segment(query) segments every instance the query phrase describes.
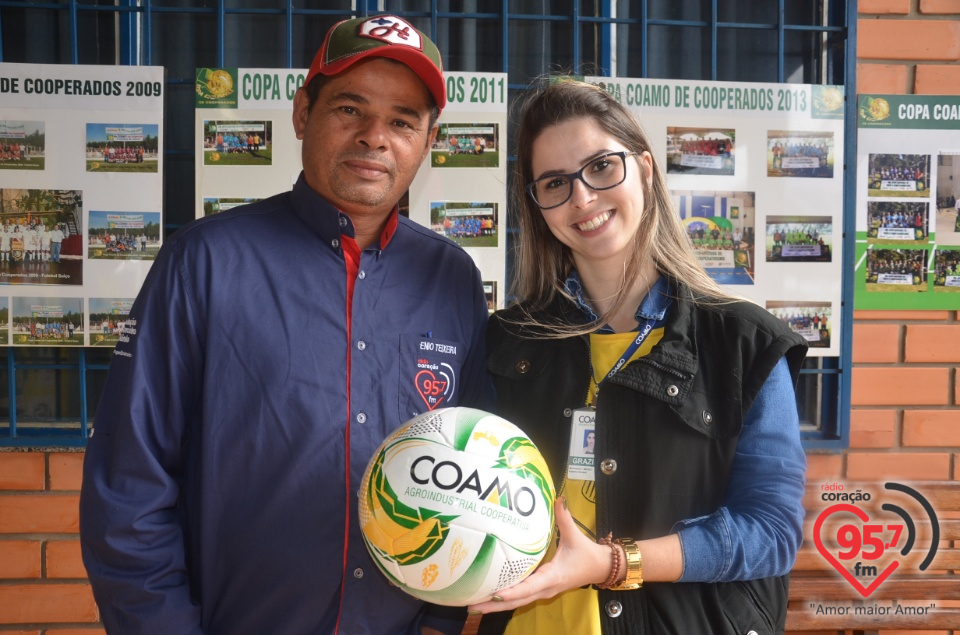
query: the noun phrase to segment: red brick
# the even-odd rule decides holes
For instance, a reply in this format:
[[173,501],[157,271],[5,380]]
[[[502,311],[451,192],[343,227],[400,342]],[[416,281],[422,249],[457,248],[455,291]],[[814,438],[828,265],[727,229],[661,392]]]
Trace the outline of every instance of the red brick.
[[896,427],[897,411],[893,410],[853,409],[851,413],[850,426],[850,448],[890,448],[896,445]]
[[950,453],[866,453],[852,452],[847,454],[847,478],[851,480],[876,481],[892,478],[900,478],[918,480],[950,480]]
[[943,20],[859,19],[858,25],[857,59],[909,60],[914,61],[949,61],[960,60],[960,22]]
[[25,584],[21,585],[0,586],[0,624],[70,623],[98,622],[99,614],[89,584]]
[[874,320],[923,321],[944,321],[950,318],[952,312],[948,311],[874,311],[858,310],[854,312],[854,320]]
[[857,92],[863,94],[906,94],[908,90],[908,65],[902,64],[857,63]]
[[842,478],[842,456],[838,454],[807,454],[807,464],[806,479],[808,482],[824,480],[834,480]]
[[911,363],[946,363],[960,361],[960,324],[940,325],[924,325],[907,325],[904,352],[904,361]]
[[934,65],[918,65],[916,71],[914,93],[919,94],[931,94],[940,95],[944,94],[955,95],[960,94],[960,66]]
[[858,14],[899,14],[904,15],[909,14],[910,10],[911,0],[861,0],[858,4]]
[[40,541],[18,540],[0,540],[0,579],[39,578],[41,574],[41,561],[40,557],[41,545]]
[[920,14],[960,14],[960,0],[920,0],[919,8]]
[[0,495],[0,534],[9,533],[78,533],[79,519],[79,496],[73,495]]
[[911,446],[945,447],[960,446],[960,410],[908,410],[904,412],[903,433],[903,446]]
[[948,405],[950,383],[949,368],[922,368],[900,367],[891,368],[853,367],[852,373],[851,406],[886,405]]
[[50,490],[66,490],[79,491],[82,480],[83,453],[53,453],[49,455],[50,485]]
[[855,323],[853,329],[853,344],[852,357],[854,363],[896,363],[899,359],[900,324],[883,324]]
[[43,490],[45,485],[45,465],[43,453],[25,452],[0,452],[0,490]]
[[46,559],[46,578],[78,578],[85,579],[88,575],[81,559],[80,540],[51,540],[46,543],[45,555]]

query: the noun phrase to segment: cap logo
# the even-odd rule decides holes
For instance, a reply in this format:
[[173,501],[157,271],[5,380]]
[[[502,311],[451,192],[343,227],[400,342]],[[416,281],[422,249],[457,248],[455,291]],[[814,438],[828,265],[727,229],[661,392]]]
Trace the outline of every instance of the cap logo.
[[402,45],[422,50],[422,41],[419,32],[409,24],[402,20],[391,16],[382,16],[363,22],[360,26],[359,35],[380,40],[389,44]]

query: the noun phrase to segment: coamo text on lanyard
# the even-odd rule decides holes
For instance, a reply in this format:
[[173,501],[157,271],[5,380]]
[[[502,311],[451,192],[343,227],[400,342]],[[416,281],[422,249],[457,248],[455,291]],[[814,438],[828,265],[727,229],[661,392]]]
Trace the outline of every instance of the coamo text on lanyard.
[[[595,425],[596,415],[595,406],[600,385],[621,370],[633,356],[651,333],[657,320],[648,319],[608,373],[598,382],[587,407],[574,410],[572,415],[570,445],[568,454],[567,479],[590,481],[595,480],[594,469],[594,447],[596,438]],[[593,381],[593,363],[591,354],[591,381]]]

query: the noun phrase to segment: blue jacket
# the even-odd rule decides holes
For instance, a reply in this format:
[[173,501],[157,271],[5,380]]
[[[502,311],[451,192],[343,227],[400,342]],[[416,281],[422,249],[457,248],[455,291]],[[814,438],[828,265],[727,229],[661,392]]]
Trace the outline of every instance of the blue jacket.
[[[386,436],[413,415],[432,408],[456,405],[490,407],[482,348],[487,312],[480,276],[471,258],[454,243],[403,218],[391,223],[380,242],[362,252],[356,271],[351,316],[347,311],[348,270],[343,250],[353,237],[351,220],[315,194],[301,178],[291,192],[192,223],[165,244],[131,311],[123,340],[116,349],[86,456],[81,501],[81,537],[84,560],[107,630],[124,634],[232,635],[311,634],[414,633],[422,604],[389,585],[368,556],[359,531],[355,500],[368,459]],[[423,379],[431,374],[442,380],[443,392],[425,390]]]

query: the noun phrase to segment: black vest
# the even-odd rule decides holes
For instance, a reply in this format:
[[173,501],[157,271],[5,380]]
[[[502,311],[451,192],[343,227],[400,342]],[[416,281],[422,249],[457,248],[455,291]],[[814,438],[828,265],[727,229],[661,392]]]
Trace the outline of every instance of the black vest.
[[[602,385],[597,404],[595,458],[598,533],[643,540],[669,534],[677,521],[714,513],[723,503],[743,419],[776,363],[786,355],[795,382],[806,350],[806,342],[765,310],[744,301],[712,306],[694,304],[685,286],[674,283],[677,295],[669,311],[663,337],[646,357],[628,365]],[[543,452],[557,485],[565,472],[571,411],[584,405],[590,374],[588,338],[542,339],[531,329],[518,326],[524,313],[513,307],[496,315],[488,327],[488,365],[497,389],[496,413],[520,426]],[[775,578],[730,583],[648,583],[635,592],[599,591],[603,634],[737,634],[782,632],[787,608],[787,575]],[[564,300],[534,317],[543,322],[582,321],[579,310]],[[481,633],[502,633],[509,615],[490,614],[483,618]],[[600,469],[601,462],[613,460],[616,467],[610,474]]]

